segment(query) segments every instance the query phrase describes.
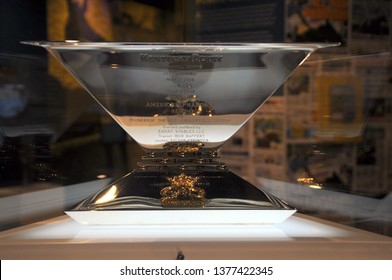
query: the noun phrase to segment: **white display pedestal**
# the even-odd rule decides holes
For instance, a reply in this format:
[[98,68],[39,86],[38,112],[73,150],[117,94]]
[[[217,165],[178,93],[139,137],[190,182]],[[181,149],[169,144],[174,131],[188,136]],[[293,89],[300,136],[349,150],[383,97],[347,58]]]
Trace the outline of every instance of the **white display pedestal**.
[[392,259],[392,238],[387,237],[299,214],[295,214],[282,223],[271,227],[245,226],[166,226],[96,227],[81,225],[66,216],[62,216],[7,231],[0,232],[0,259],[6,259],[175,259],[179,251],[183,252],[185,259],[364,259]]

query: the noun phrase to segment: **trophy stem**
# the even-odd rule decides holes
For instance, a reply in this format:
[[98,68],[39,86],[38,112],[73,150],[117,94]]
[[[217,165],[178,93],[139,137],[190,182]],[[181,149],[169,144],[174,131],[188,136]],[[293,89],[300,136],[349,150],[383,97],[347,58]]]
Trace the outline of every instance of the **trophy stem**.
[[217,150],[203,150],[203,143],[199,142],[171,142],[164,145],[164,149],[160,151],[147,152],[147,155],[142,157],[142,161],[138,163],[138,169],[146,171],[168,171],[172,172],[199,171],[205,170],[212,171],[224,171],[228,169],[225,163],[219,161],[220,157]]
[[167,174],[166,181],[170,182],[169,186],[163,187],[160,192],[161,197],[160,200],[162,207],[171,207],[175,208],[182,207],[205,207],[206,201],[206,193],[204,189],[196,186],[200,179],[198,175],[201,172],[228,171],[227,167],[224,163],[219,161],[220,157],[217,150],[203,150],[204,144],[200,142],[170,142],[165,144],[163,150],[154,152],[149,152],[146,156],[142,157],[142,161],[138,163],[138,171],[145,172],[163,172]]

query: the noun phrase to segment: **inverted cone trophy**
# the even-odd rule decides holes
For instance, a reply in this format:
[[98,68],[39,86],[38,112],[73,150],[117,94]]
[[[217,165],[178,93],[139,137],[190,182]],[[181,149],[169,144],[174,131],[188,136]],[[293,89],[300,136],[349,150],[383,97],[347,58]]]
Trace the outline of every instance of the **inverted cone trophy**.
[[57,58],[119,125],[142,146],[146,153],[138,165],[137,169],[88,198],[66,213],[82,224],[98,225],[215,224],[271,224],[281,222],[296,211],[290,206],[258,188],[231,172],[219,158],[218,150],[258,109],[282,84],[295,69],[315,50],[333,44],[248,44],[130,43],[33,42],[26,43],[44,47]]

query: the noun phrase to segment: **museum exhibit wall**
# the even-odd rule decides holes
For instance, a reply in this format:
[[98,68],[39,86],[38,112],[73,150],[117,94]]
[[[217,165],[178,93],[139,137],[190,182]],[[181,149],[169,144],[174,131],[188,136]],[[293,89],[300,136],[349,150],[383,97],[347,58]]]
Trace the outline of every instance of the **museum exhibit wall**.
[[[138,0],[19,1],[0,0],[0,200],[6,200],[21,194],[73,186],[94,180],[119,178],[133,169],[143,151],[95,102],[56,61],[40,49],[22,45],[19,41],[34,40],[53,40],[156,42],[338,42],[341,46],[322,50],[311,56],[235,135],[221,149],[222,158],[233,171],[282,198],[304,213],[387,235],[392,235],[392,113],[392,60],[391,55],[392,1],[338,0],[322,1],[220,0],[168,1]],[[4,222],[0,225],[2,229],[37,220],[33,217],[19,222]],[[60,215],[60,211],[49,212],[47,216]]]

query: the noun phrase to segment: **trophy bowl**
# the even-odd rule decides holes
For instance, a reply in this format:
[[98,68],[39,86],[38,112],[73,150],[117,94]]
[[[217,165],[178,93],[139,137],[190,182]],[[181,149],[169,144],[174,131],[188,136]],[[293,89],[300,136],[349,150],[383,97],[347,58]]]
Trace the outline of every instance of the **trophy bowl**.
[[65,67],[106,111],[146,152],[136,169],[97,193],[87,198],[66,213],[81,224],[94,225],[262,225],[282,222],[297,210],[231,172],[220,159],[218,150],[259,108],[282,84],[297,67],[315,50],[337,44],[262,44],[150,43],[93,43],[73,41],[69,42],[23,42],[29,44],[44,47]]

